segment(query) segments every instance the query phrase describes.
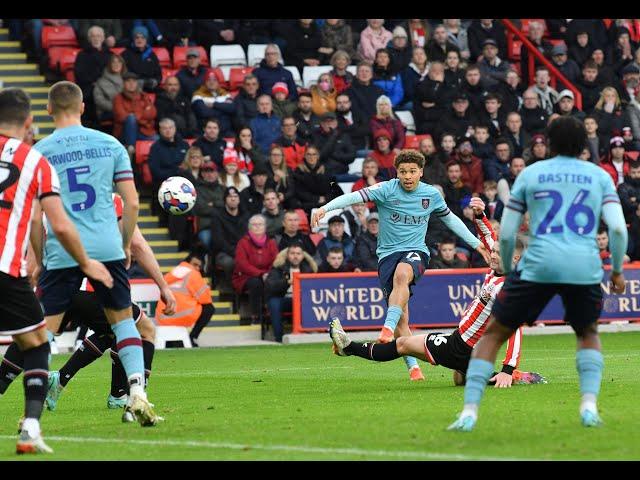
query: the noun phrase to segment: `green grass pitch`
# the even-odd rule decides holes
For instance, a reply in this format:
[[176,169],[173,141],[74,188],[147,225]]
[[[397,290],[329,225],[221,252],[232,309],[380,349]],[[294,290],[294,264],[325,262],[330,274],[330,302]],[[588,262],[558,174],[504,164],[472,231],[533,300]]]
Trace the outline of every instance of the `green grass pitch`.
[[[463,388],[453,386],[449,369],[422,364],[427,382],[410,383],[403,360],[378,364],[353,357],[336,357],[327,344],[157,351],[148,395],[166,421],[156,428],[143,428],[136,424],[121,424],[121,410],[106,409],[110,370],[107,355],[79,373],[63,393],[55,412],[44,411],[42,422],[44,434],[55,454],[26,458],[56,460],[343,460],[602,459],[640,459],[640,424],[638,420],[640,333],[602,334],[605,368],[599,403],[605,426],[599,429],[587,429],[580,426],[578,413],[579,395],[575,365],[575,338],[571,335],[534,336],[524,337],[522,369],[539,371],[550,380],[547,385],[517,386],[507,390],[487,389],[476,429],[473,433],[445,432],[462,405]],[[22,376],[0,400],[0,460],[15,459],[16,424],[22,410]],[[53,368],[59,368],[68,356],[54,356]]]

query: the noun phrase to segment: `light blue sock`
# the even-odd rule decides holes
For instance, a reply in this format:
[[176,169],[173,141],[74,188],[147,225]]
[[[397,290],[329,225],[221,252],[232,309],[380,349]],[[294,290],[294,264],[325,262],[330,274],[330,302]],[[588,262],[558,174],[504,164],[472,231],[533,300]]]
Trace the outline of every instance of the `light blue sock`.
[[576,355],[576,366],[579,374],[580,388],[581,394],[592,394],[596,396],[599,394],[602,376],[602,372],[604,365],[603,356],[600,351],[593,349],[580,349]]
[[403,310],[400,306],[393,305],[388,308],[384,326],[394,331],[399,321],[402,314]]
[[139,385],[144,385],[144,365],[142,343],[140,335],[132,318],[128,318],[110,326],[115,334],[118,354],[131,385],[132,376],[136,376],[136,384],[139,380]]
[[409,356],[404,356],[403,359],[406,365],[409,370],[415,366],[419,365],[418,364],[417,360],[415,357]]
[[472,404],[479,405],[483,395],[488,380],[493,372],[493,364],[485,360],[474,358],[470,360],[466,376],[466,383],[464,393],[464,405]]

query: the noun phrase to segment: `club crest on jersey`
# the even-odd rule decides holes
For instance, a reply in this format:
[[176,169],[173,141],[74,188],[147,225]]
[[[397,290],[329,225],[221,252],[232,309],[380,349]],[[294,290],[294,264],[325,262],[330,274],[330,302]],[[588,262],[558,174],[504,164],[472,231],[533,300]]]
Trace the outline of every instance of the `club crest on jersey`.
[[423,198],[422,201],[422,205],[423,209],[428,209],[428,208],[430,204],[430,199],[426,198]]

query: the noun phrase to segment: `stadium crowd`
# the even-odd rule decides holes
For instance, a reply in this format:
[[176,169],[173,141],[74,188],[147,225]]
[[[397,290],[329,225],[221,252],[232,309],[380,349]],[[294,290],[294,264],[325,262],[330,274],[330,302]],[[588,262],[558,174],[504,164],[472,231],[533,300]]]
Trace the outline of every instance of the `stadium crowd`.
[[[514,179],[529,165],[550,157],[544,128],[558,116],[572,116],[584,122],[589,140],[581,158],[599,165],[610,174],[618,188],[630,234],[628,257],[632,262],[640,258],[640,20],[630,19],[551,19],[527,22],[527,37],[582,95],[582,109],[577,108],[574,92],[559,80],[552,88],[552,72],[536,59],[533,80],[529,85],[529,49],[522,47],[519,61],[508,60],[507,34],[499,19],[308,19],[290,20],[178,19],[127,19],[41,20],[4,20],[14,39],[22,40],[30,55],[48,66],[47,53],[39,42],[43,24],[71,25],[81,45],[73,71],[86,101],[85,124],[112,133],[128,148],[141,190],[150,188],[153,199],[163,180],[175,174],[190,179],[197,188],[197,203],[190,217],[169,217],[153,201],[152,206],[181,248],[200,252],[217,288],[248,294],[252,321],[259,321],[267,304],[277,341],[282,338],[281,314],[291,309],[291,272],[376,271],[377,265],[375,250],[379,219],[373,203],[356,205],[329,219],[319,233],[309,231],[310,213],[343,192],[339,185],[352,184],[352,191],[395,177],[394,156],[412,140],[426,158],[423,180],[439,187],[449,208],[475,233],[470,198],[480,195],[496,231]],[[439,219],[431,217],[426,241],[432,253],[431,268],[462,268],[486,266],[481,256],[452,236]],[[257,44],[267,44],[262,61],[232,86],[203,55],[212,45]],[[152,47],[178,47],[187,47],[185,65],[176,70],[165,70]],[[298,86],[287,66],[303,67],[331,65],[309,89]],[[137,158],[136,141],[154,141],[146,159]],[[604,263],[608,260],[604,226],[598,239]],[[411,112],[416,135],[407,134],[406,116],[397,112]],[[349,168],[357,158],[364,159],[360,173]]]

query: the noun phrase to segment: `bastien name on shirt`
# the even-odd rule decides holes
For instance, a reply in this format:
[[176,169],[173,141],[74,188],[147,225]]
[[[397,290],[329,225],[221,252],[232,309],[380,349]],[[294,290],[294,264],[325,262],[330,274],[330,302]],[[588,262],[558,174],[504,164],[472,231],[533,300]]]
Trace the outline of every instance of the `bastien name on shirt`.
[[394,223],[401,223],[409,225],[410,224],[418,225],[427,224],[430,216],[418,216],[402,214],[395,212],[390,216],[390,220]]
[[110,148],[101,147],[103,148],[88,148],[84,150],[75,150],[58,154],[51,155],[47,157],[48,161],[53,165],[59,165],[78,161],[110,157],[112,156],[112,152]]
[[592,180],[591,176],[569,173],[558,173],[554,174],[540,174],[538,177],[538,183],[564,183],[587,184],[592,184]]

